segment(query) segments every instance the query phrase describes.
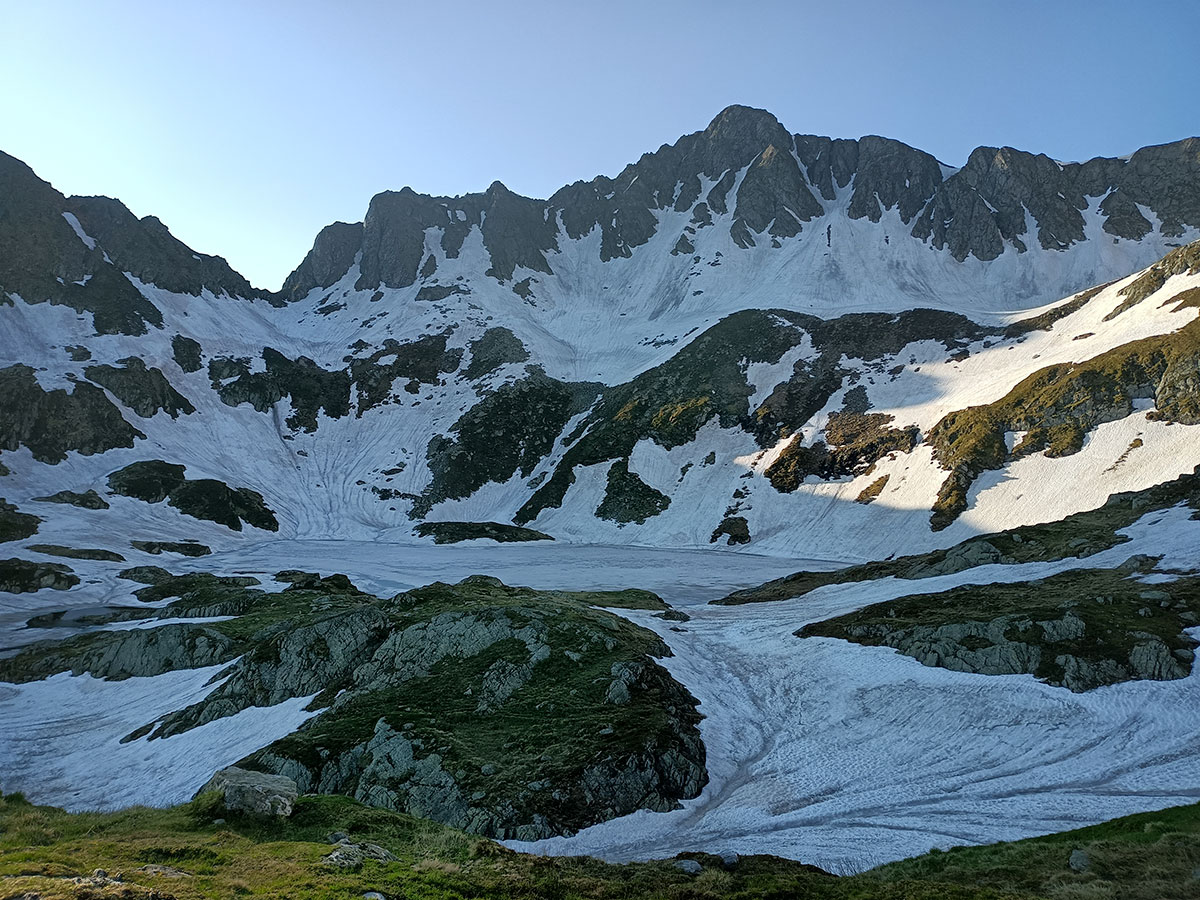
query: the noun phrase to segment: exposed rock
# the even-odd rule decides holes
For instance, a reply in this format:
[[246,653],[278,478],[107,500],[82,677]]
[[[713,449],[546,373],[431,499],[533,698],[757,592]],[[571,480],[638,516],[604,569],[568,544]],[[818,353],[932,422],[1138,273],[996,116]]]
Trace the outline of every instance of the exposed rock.
[[134,548],[153,555],[158,555],[164,552],[176,553],[187,557],[198,557],[211,554],[212,550],[207,546],[195,541],[180,542],[158,541],[145,541],[133,540],[129,542]]
[[176,362],[184,372],[189,373],[199,371],[202,367],[202,345],[197,341],[180,334],[176,334],[172,340],[173,355]]
[[698,861],[691,859],[681,859],[673,862],[673,866],[686,874],[693,875],[699,875],[703,870],[702,866]]
[[15,593],[35,592],[42,589],[67,590],[79,583],[79,579],[68,566],[62,564],[33,562],[17,558],[0,560],[0,591]]
[[149,418],[162,410],[175,419],[181,414],[194,414],[195,409],[191,402],[172,387],[159,368],[147,368],[142,358],[129,357],[118,361],[122,368],[106,365],[90,366],[84,369],[85,376],[90,380],[108,389],[127,407],[140,417]]
[[264,817],[286,817],[291,815],[298,793],[296,782],[282,776],[246,770],[236,767],[228,767],[219,771],[197,792],[196,796],[212,792],[220,793],[223,797],[225,809],[232,813],[238,813]]
[[65,490],[60,491],[52,495],[32,498],[35,502],[44,502],[68,504],[81,508],[96,510],[111,508],[108,504],[94,489],[90,489],[82,493]]
[[1068,860],[1068,867],[1073,871],[1081,873],[1089,870],[1091,865],[1090,858],[1086,852],[1080,849],[1073,849],[1070,854]]
[[[340,841],[331,853],[323,856],[321,861],[327,865],[345,869],[358,869],[368,859],[384,862],[394,862],[398,859],[395,855],[378,845],[371,843],[353,843],[348,840]],[[376,892],[368,892],[363,895],[364,899],[369,896],[383,897]]]
[[261,494],[248,488],[231,488],[223,482],[213,479],[188,480],[185,476],[185,467],[160,460],[148,460],[133,463],[110,474],[108,480],[110,490],[115,494],[127,496],[149,503],[157,503],[167,499],[169,505],[192,517],[216,522],[236,531],[242,531],[243,522],[268,531],[277,531],[279,526],[273,512],[266,505]]
[[42,521],[40,517],[30,514],[20,512],[15,505],[7,503],[4,499],[0,497],[0,542],[20,540],[29,537],[38,532],[38,525]]
[[17,364],[0,370],[0,395],[6,399],[0,406],[0,450],[15,450],[22,446],[28,447],[36,461],[58,463],[65,459],[68,451],[76,451],[85,456],[104,452],[117,447],[133,448],[135,439],[146,436],[129,424],[100,388],[88,383],[78,382],[70,393],[63,389],[43,390],[29,366]]
[[604,498],[596,510],[597,517],[614,521],[621,525],[633,522],[640,524],[664,511],[670,504],[670,497],[644,483],[635,473],[629,471],[627,458],[613,463],[608,471],[606,488]]
[[547,540],[555,540],[552,536],[533,529],[493,522],[466,522],[441,521],[420,523],[415,530],[420,537],[433,537],[435,544],[455,543],[468,540],[487,539],[499,542],[523,542]]

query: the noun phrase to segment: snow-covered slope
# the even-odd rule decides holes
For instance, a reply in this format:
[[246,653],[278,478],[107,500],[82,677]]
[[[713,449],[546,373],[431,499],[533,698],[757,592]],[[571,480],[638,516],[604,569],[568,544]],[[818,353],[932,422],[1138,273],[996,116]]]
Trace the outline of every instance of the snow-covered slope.
[[[671,673],[700,699],[711,784],[682,810],[598,826],[545,848],[628,857],[692,848],[766,850],[846,869],[948,843],[1018,836],[1186,799],[1194,792],[1195,676],[1110,685],[1079,696],[1024,675],[982,675],[927,667],[884,648],[792,634],[800,626],[914,592],[901,578],[829,586],[782,604],[713,609],[705,601],[789,572],[948,548],[979,534],[1057,520],[1192,471],[1200,461],[1200,242],[1200,166],[1195,139],[1069,167],[1007,148],[978,150],[961,170],[879,137],[847,142],[790,134],[767,113],[731,107],[709,126],[607,178],[566,186],[545,202],[515,196],[501,186],[455,199],[379,194],[361,224],[330,225],[278,295],[254,290],[218,258],[195,255],[154,219],[137,220],[115,200],[64,197],[15,160],[0,161],[0,541],[31,568],[0,568],[0,651],[86,629],[77,616],[131,601],[125,566],[265,577],[285,568],[341,572],[377,595],[482,571],[545,588],[649,587],[690,610],[691,624],[629,614],[672,646]],[[309,716],[298,699],[219,720],[166,740],[116,742],[146,720],[210,692],[210,670],[201,669],[117,683],[65,674],[0,690],[0,716],[20,731],[0,743],[0,788],[77,806],[182,799],[216,768],[293,731]],[[1160,508],[1127,528],[1131,541],[1088,558],[977,566],[930,579],[920,591],[1035,579],[1085,566],[1117,570],[1133,553],[1159,561],[1135,570],[1149,587],[1192,574],[1198,533],[1189,508]],[[435,546],[416,527],[437,522],[518,523],[556,538],[557,544]],[[99,747],[111,763],[101,784],[80,779]],[[33,614],[66,612],[54,628],[25,627]]]

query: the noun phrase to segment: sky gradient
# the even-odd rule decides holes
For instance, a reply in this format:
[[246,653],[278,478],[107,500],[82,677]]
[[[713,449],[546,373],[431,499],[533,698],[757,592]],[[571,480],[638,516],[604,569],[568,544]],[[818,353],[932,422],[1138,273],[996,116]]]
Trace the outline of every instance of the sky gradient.
[[117,196],[139,216],[156,215],[196,251],[222,255],[257,286],[274,289],[302,259],[319,228],[335,220],[360,221],[374,192],[406,186],[436,195],[480,191],[497,178],[519,193],[543,198],[565,183],[616,172],[642,154],[704,126],[731,102],[770,109],[790,131],[844,137],[882,133],[960,166],[976,145],[1009,145],[1067,160],[1124,154],[1143,146],[1200,134],[1194,39],[1200,31],[1200,2],[1181,0],[1058,2],[960,0],[829,2],[558,2],[254,2],[0,1],[0,149],[22,159],[64,193]]

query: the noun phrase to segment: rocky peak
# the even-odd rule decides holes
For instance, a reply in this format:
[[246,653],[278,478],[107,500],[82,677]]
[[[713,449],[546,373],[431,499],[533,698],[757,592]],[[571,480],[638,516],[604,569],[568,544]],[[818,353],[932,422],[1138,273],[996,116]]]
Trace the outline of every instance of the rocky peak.
[[267,292],[255,289],[221,257],[198,254],[174,236],[163,222],[153,215],[139,219],[119,201],[108,197],[71,197],[66,200],[66,209],[75,216],[87,234],[107,253],[113,264],[141,280],[169,291],[197,296],[206,288],[214,294],[248,299],[268,297]]

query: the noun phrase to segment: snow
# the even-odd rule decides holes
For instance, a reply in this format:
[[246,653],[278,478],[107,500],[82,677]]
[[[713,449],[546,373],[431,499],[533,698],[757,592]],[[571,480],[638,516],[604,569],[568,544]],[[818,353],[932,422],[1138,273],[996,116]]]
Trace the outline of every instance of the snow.
[[78,219],[73,213],[63,211],[62,216],[68,223],[79,238],[89,250],[94,250],[96,246],[96,241],[87,235]]

